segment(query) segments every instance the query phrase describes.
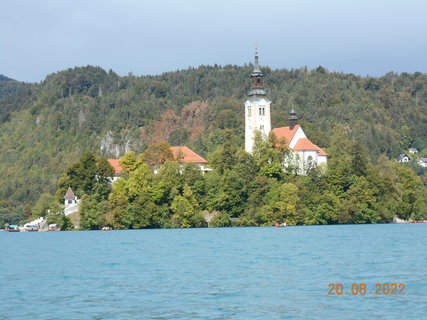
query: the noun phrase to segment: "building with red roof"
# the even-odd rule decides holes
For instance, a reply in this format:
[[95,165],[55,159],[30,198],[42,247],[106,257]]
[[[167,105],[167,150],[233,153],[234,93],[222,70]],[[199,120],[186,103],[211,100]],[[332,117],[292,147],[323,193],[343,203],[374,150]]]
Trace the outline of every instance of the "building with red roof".
[[284,140],[286,145],[292,152],[289,158],[284,161],[288,164],[291,164],[299,168],[299,173],[305,173],[308,166],[313,164],[317,165],[326,164],[328,155],[325,151],[310,141],[305,134],[301,126],[297,124],[298,116],[297,118],[296,113],[293,108],[290,114],[290,126],[272,129],[273,132],[279,140]]
[[114,174],[111,182],[113,182],[122,177],[123,169],[119,162],[121,160],[119,159],[107,159],[110,164],[113,168],[114,170]]
[[174,159],[179,162],[186,163],[190,162],[195,163],[201,165],[206,165],[207,161],[189,148],[185,146],[173,146],[171,148],[173,155]]
[[197,165],[203,173],[203,174],[212,170],[213,169],[207,168],[206,167],[207,161],[202,157],[193,151],[189,148],[185,146],[173,146],[171,148],[173,155],[174,159],[183,165],[186,163],[193,163]]
[[[204,173],[211,171],[212,169],[206,167],[207,161],[202,157],[189,148],[185,146],[172,146],[171,149],[173,156],[174,160],[178,162],[183,166],[186,163],[193,163],[199,166],[200,170]],[[114,169],[114,176],[112,182],[116,181],[118,178],[122,177],[123,169],[119,162],[120,162],[120,159],[107,159],[110,164]],[[155,168],[153,173],[158,174],[158,168]]]
[[252,81],[252,85],[248,95],[248,99],[245,103],[245,150],[251,154],[254,144],[255,131],[259,131],[265,139],[271,131],[275,134],[279,141],[284,141],[286,146],[292,151],[287,159],[284,159],[285,164],[295,166],[301,174],[304,174],[309,166],[314,165],[327,164],[327,153],[308,139],[298,122],[298,118],[294,109],[290,113],[289,121],[291,125],[284,127],[271,129],[270,110],[270,102],[266,96],[266,92],[263,87],[263,76],[259,66],[258,55],[256,52],[255,59],[254,70],[251,75]]

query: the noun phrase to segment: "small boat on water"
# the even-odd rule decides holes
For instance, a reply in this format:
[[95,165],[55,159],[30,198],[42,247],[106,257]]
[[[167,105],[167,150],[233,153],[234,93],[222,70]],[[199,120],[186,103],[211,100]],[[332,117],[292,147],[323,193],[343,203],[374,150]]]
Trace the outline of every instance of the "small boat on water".
[[36,225],[27,225],[25,228],[26,231],[32,232],[39,231],[39,227]]
[[18,225],[9,225],[5,230],[9,232],[20,232],[20,229]]
[[275,224],[275,227],[286,227],[287,226],[286,222],[284,222],[280,224],[278,223]]
[[110,231],[113,229],[111,227],[107,226],[104,227],[100,230],[105,231]]
[[58,224],[49,224],[48,229],[48,231],[60,231],[60,228]]

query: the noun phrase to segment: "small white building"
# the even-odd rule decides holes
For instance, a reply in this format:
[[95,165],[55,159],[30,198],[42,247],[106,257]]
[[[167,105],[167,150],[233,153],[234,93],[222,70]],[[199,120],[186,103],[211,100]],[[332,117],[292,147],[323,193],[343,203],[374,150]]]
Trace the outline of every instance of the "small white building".
[[400,154],[397,158],[398,162],[402,163],[405,162],[410,162],[411,160],[411,158],[406,154]]
[[64,203],[65,207],[70,206],[71,206],[77,203],[78,198],[75,195],[71,188],[72,187],[69,187],[64,197]]
[[81,200],[77,198],[71,188],[72,187],[69,187],[64,197],[64,211],[63,211],[66,216],[76,212],[80,210],[80,204]]
[[420,158],[418,164],[423,167],[427,167],[427,158]]

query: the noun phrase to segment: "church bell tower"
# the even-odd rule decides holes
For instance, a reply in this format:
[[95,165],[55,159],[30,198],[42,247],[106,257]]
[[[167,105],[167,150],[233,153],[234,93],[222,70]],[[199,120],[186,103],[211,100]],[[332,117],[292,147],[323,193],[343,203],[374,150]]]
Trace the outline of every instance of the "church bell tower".
[[259,131],[265,140],[271,130],[270,109],[271,101],[267,99],[266,92],[263,87],[263,75],[260,69],[259,64],[258,53],[256,50],[255,57],[254,69],[251,75],[251,87],[248,93],[248,98],[245,103],[245,151],[251,153],[253,151],[255,132]]

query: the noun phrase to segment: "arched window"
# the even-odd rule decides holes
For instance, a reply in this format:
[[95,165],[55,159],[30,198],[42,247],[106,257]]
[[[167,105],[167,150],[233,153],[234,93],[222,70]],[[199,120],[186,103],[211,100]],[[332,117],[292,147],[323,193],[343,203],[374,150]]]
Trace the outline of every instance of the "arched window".
[[248,106],[248,117],[251,117],[251,106]]

